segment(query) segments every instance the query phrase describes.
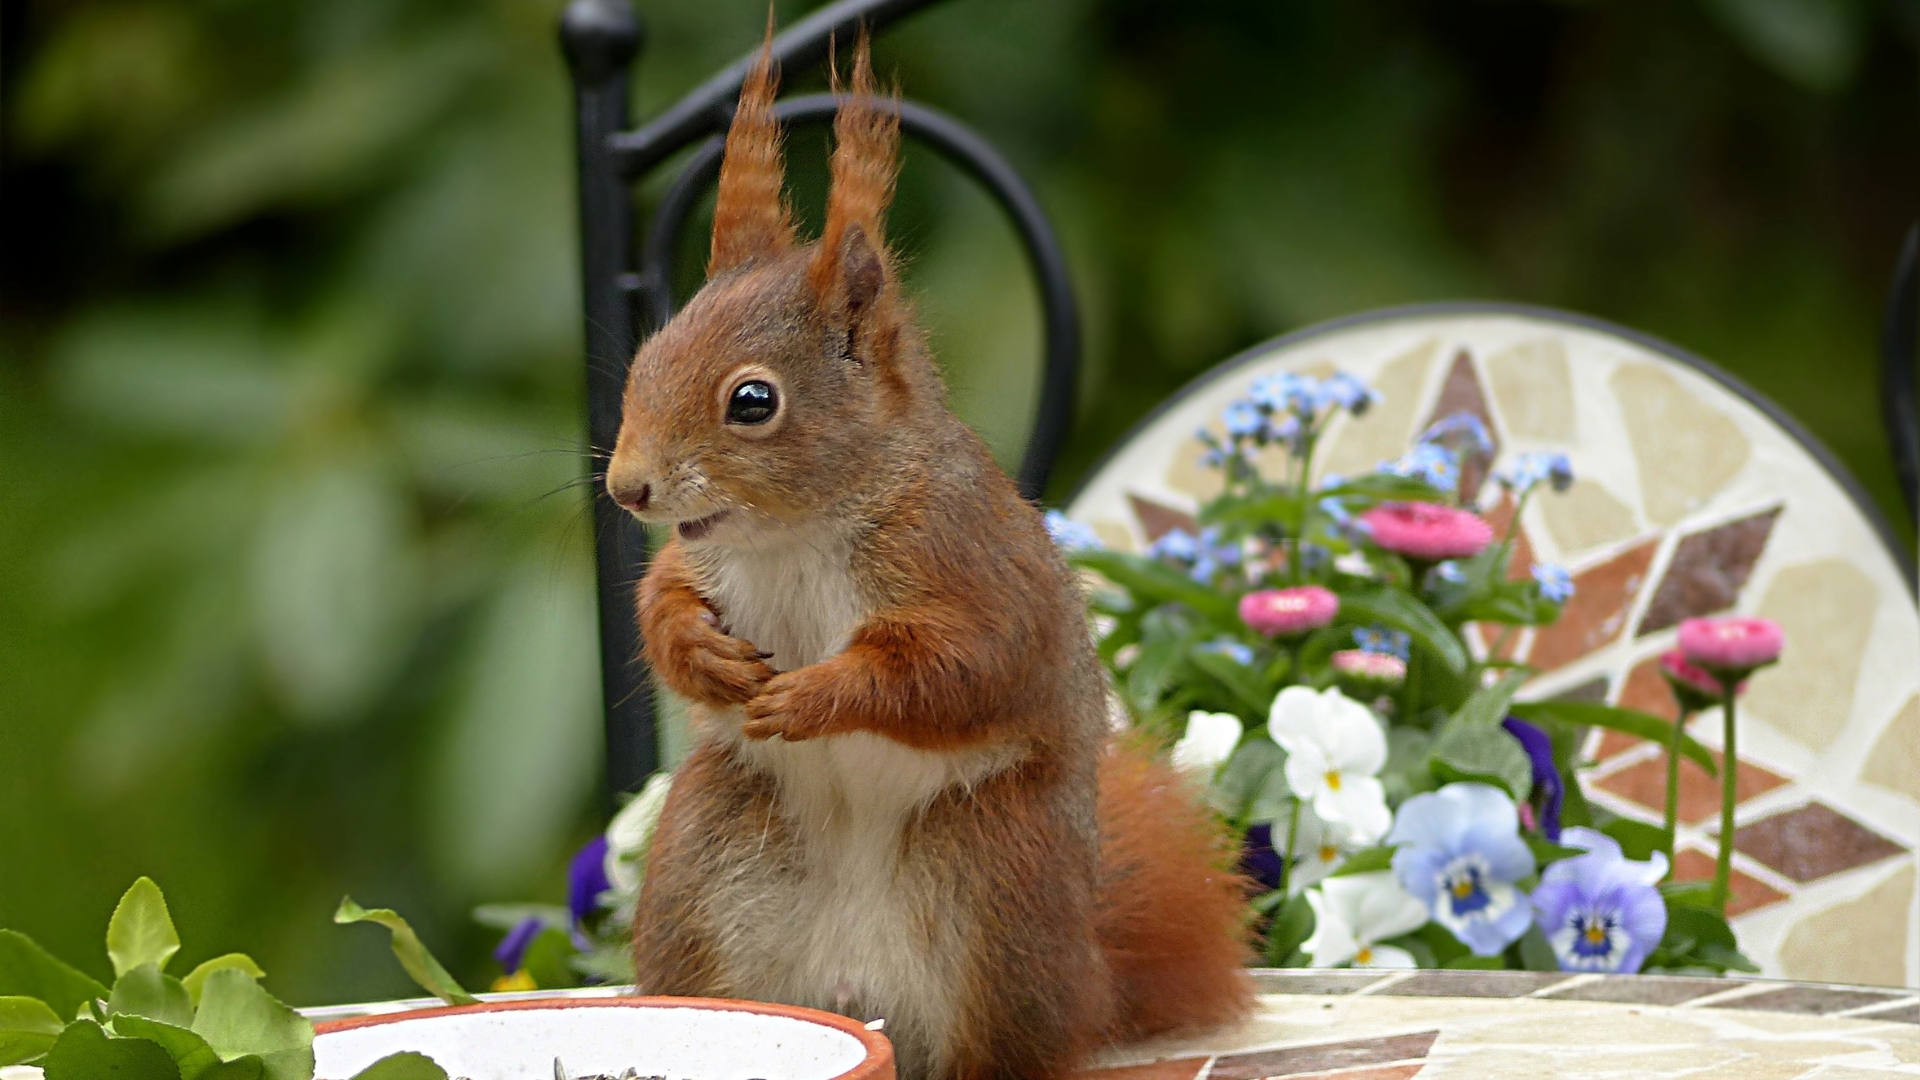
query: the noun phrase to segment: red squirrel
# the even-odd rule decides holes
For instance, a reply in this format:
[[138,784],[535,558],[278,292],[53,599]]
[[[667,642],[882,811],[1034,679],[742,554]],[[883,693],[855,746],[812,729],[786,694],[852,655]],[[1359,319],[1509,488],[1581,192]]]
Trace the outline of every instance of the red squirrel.
[[826,224],[817,242],[797,239],[786,202],[770,49],[751,68],[726,140],[706,286],[636,354],[606,483],[612,498],[642,521],[674,529],[638,589],[646,657],[664,684],[691,702],[696,744],[678,770],[653,843],[634,925],[638,992],[776,1001],[885,1020],[903,1080],[1049,1080],[1110,1042],[1231,1023],[1251,1008],[1245,894],[1229,843],[1186,779],[1143,748],[1116,738],[1078,584],[1047,535],[1039,510],[1020,497],[980,439],[954,416],[882,235],[897,168],[898,110],[877,96],[864,34],[835,128]]

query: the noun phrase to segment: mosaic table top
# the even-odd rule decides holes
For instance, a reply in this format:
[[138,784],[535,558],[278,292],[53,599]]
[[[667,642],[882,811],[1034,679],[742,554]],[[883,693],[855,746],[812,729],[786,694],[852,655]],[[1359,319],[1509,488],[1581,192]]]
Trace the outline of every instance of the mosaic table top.
[[1863,1080],[1872,1076],[1920,1076],[1920,995],[1868,988],[1752,980],[1450,971],[1394,972],[1287,970],[1255,973],[1261,994],[1257,1016],[1237,1031],[1112,1051],[1080,1080],[1259,1080],[1274,1077],[1364,1080],[1544,1078],[1687,1077],[1696,1080]]
[[[1383,398],[1367,415],[1336,420],[1317,460],[1322,473],[1362,473],[1399,454],[1432,420],[1464,410],[1480,417],[1496,440],[1496,454],[1467,480],[1473,486],[1517,452],[1563,450],[1579,478],[1568,493],[1531,499],[1522,517],[1513,573],[1523,578],[1537,560],[1570,568],[1577,590],[1557,624],[1520,634],[1507,652],[1541,670],[1522,698],[1568,697],[1614,703],[1672,718],[1676,709],[1654,666],[1683,618],[1733,610],[1781,622],[1789,645],[1780,665],[1756,675],[1739,718],[1739,804],[1732,913],[1742,947],[1770,977],[1920,986],[1920,902],[1914,853],[1920,845],[1920,609],[1877,524],[1821,454],[1760,405],[1668,345],[1554,312],[1486,306],[1391,311],[1304,331],[1243,354],[1196,381],[1135,431],[1090,478],[1067,512],[1116,548],[1135,551],[1174,527],[1190,527],[1200,501],[1218,492],[1218,475],[1202,467],[1195,428],[1220,430],[1220,411],[1263,373],[1347,371],[1370,382]],[[1581,782],[1592,803],[1657,825],[1665,798],[1662,749],[1621,736],[1594,732]],[[1710,879],[1717,836],[1718,784],[1690,763],[1684,766],[1676,877]],[[1710,747],[1721,745],[1718,710],[1696,716],[1690,731]],[[1487,510],[1498,527],[1513,513],[1504,502]]]

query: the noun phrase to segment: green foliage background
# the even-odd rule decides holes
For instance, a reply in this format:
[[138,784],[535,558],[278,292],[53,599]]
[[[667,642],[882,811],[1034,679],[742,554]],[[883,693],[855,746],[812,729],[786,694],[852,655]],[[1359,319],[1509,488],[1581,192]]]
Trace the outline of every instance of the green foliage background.
[[[490,942],[464,914],[483,898],[559,898],[565,857],[597,824],[598,726],[584,503],[569,101],[549,0],[5,0],[0,113],[0,921],[105,974],[96,929],[134,875],[157,877],[196,949],[250,951],[299,1005],[408,991],[378,936],[337,930],[327,917],[343,892],[405,911],[466,982],[485,984]],[[1091,337],[1078,429],[1055,484],[1059,495],[1145,410],[1215,360],[1272,334],[1381,304],[1468,297],[1515,299],[1583,310],[1663,335],[1717,360],[1802,416],[1894,510],[1873,378],[1877,312],[1900,231],[1920,207],[1920,0],[1497,0],[1328,4],[1242,0],[953,0],[882,39],[880,57],[912,93],[977,124],[1033,179],[1069,244]],[[1013,460],[1030,406],[1036,314],[1012,239],[981,197],[935,161],[911,154],[894,227],[963,411]],[[759,39],[763,0],[648,0],[636,108],[647,115]],[[793,137],[799,201],[818,205],[822,133]]]

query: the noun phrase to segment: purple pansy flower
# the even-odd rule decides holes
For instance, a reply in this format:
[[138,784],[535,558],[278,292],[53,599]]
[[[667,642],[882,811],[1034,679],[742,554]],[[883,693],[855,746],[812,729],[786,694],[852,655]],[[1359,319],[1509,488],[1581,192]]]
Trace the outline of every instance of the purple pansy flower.
[[1242,871],[1269,891],[1279,888],[1282,874],[1282,859],[1273,842],[1273,823],[1263,822],[1251,826],[1247,832],[1241,856]]
[[526,950],[545,928],[545,922],[540,916],[530,916],[514,926],[497,947],[493,955],[504,970],[511,974],[519,970]]
[[1669,870],[1665,854],[1655,851],[1647,862],[1626,860],[1617,842],[1594,830],[1577,827],[1566,830],[1562,843],[1587,850],[1588,854],[1555,862],[1546,869],[1532,899],[1539,924],[1564,971],[1616,973],[1636,973],[1664,934],[1667,921],[1666,907],[1655,885]]
[[1533,794],[1539,798],[1539,823],[1542,834],[1550,841],[1558,842],[1561,830],[1561,815],[1564,799],[1564,784],[1556,766],[1551,739],[1544,731],[1532,724],[1509,715],[1502,722],[1503,728],[1516,738],[1528,755],[1532,769]]
[[597,835],[578,851],[570,863],[568,878],[568,905],[577,929],[599,910],[598,898],[611,887],[605,868],[608,841],[604,834]]
[[1512,800],[1501,790],[1482,783],[1460,782],[1408,799],[1400,807],[1386,843],[1399,846],[1392,859],[1393,870],[1406,890],[1426,904],[1436,921],[1479,956],[1494,956],[1523,934],[1533,920],[1526,896],[1515,883],[1535,872],[1534,856],[1518,835],[1518,815]]

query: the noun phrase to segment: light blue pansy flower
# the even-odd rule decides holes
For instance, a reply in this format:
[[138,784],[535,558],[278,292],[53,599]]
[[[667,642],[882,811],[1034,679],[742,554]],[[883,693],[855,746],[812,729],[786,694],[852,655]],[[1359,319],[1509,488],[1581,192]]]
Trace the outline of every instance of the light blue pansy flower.
[[1534,873],[1535,860],[1519,834],[1519,819],[1513,802],[1503,791],[1485,784],[1465,782],[1450,784],[1436,792],[1413,796],[1401,805],[1385,842],[1399,846],[1391,862],[1401,885],[1427,905],[1433,919],[1479,956],[1495,956],[1524,933],[1534,918],[1527,896],[1516,883]]
[[1532,898],[1538,922],[1563,970],[1605,973],[1636,973],[1664,935],[1668,913],[1656,886],[1669,869],[1665,854],[1655,851],[1647,862],[1627,860],[1615,840],[1590,828],[1567,828],[1559,842],[1589,852],[1548,866]]

